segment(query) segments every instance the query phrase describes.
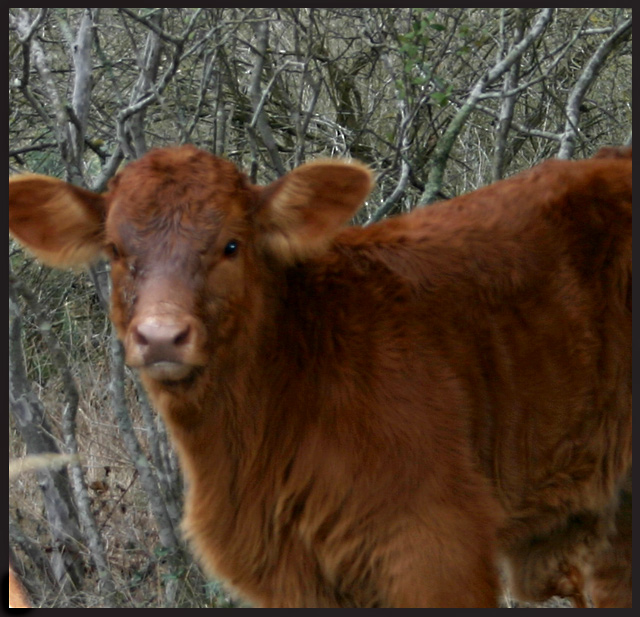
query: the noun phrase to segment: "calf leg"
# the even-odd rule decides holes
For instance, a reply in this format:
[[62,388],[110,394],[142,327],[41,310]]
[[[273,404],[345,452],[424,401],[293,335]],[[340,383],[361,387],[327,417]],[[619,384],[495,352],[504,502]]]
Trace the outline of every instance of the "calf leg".
[[590,515],[584,518],[574,520],[568,526],[554,530],[546,535],[538,535],[521,539],[517,542],[511,543],[504,553],[506,560],[506,570],[510,591],[519,600],[529,602],[543,602],[554,596],[570,599],[576,608],[588,607],[585,591],[585,579],[584,572],[588,562],[589,546],[599,541],[593,530],[598,527],[598,517]]
[[632,608],[632,481],[630,473],[620,495],[620,502],[616,514],[615,531],[608,539],[608,543],[598,552],[594,556],[593,569],[589,578],[588,587],[594,606],[600,608]]
[[454,608],[497,607],[500,587],[496,564],[494,530],[482,517],[466,520],[459,513],[440,513],[436,520],[407,529],[403,538],[394,546],[393,558],[381,579],[388,582],[382,594],[387,600],[386,604],[393,607]]

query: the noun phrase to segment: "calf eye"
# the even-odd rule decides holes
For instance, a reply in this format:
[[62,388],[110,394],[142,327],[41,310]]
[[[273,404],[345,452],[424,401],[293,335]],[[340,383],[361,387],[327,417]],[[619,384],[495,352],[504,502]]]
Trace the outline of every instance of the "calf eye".
[[226,245],[223,252],[225,256],[229,256],[233,255],[237,252],[239,244],[237,240],[230,240]]
[[121,256],[120,252],[117,247],[114,243],[110,243],[107,247],[107,251],[109,255],[112,260],[118,260]]

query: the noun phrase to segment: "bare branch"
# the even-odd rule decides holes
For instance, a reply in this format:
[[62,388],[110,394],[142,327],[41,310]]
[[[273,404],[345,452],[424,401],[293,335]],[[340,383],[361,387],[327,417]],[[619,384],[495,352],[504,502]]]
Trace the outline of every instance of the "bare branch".
[[566,159],[572,157],[579,129],[580,107],[588,90],[591,86],[613,49],[630,36],[632,28],[632,18],[630,17],[619,25],[612,34],[601,43],[588,61],[576,83],[569,95],[566,107],[566,120],[558,154],[558,158]]
[[277,145],[274,137],[261,104],[261,78],[266,57],[269,32],[269,22],[262,22],[256,25],[256,34],[258,38],[255,54],[255,64],[249,89],[249,97],[251,101],[256,119],[255,123],[252,122],[248,128],[249,131],[256,127],[265,146],[270,157],[271,161],[279,176],[285,175],[286,170],[279,154]]
[[[124,13],[136,21],[142,24],[157,35],[160,38],[175,45],[182,45],[184,42],[184,36],[174,36],[168,33],[164,30],[154,21],[140,16],[133,10],[126,8],[119,8],[118,10]],[[152,15],[156,17],[163,12],[161,8],[159,13],[156,9]]]
[[[408,138],[408,128],[410,121],[410,115],[405,98],[396,91],[396,101],[399,111],[401,120],[398,132],[396,156],[401,160],[401,170],[400,177],[395,188],[391,194],[376,211],[372,214],[366,224],[370,224],[380,220],[389,213],[391,209],[402,196],[409,180],[411,168],[406,159],[406,151],[409,145]],[[398,83],[393,67],[387,54],[383,54],[383,61],[394,83]]]
[[51,142],[49,143],[45,143],[28,146],[23,147],[9,150],[9,157],[16,156],[26,153],[36,151],[40,151],[58,147],[56,143]]
[[465,102],[451,122],[436,146],[427,184],[420,200],[422,204],[429,204],[435,199],[441,189],[446,165],[454,142],[470,114],[474,111],[486,87],[502,76],[542,34],[551,20],[553,9],[542,9],[531,28],[518,44],[513,46],[506,56],[483,74],[473,87]]
[[[512,124],[516,100],[515,94],[508,95],[504,93],[513,90],[517,85],[519,78],[519,67],[518,63],[514,63],[504,77],[503,95],[498,121],[495,144],[492,163],[492,170],[491,177],[492,181],[496,181],[502,178],[505,166],[505,156],[507,148],[507,138]],[[521,9],[519,13],[513,38],[514,42],[519,43],[522,39],[524,31],[523,14]],[[501,35],[506,44],[505,37],[504,24],[501,20]]]
[[73,113],[68,115],[74,120],[71,138],[71,143],[74,149],[75,162],[78,170],[82,172],[82,157],[84,150],[84,140],[89,113],[91,90],[91,76],[92,72],[91,49],[93,34],[93,9],[85,9],[80,23],[75,41],[72,48],[72,53],[75,71],[72,99],[70,108]]
[[[546,140],[559,141],[561,136],[557,133],[530,128],[515,120],[512,120],[510,124],[511,128],[515,130],[522,135],[541,138]],[[478,104],[475,109],[494,118],[499,119],[499,113],[494,110]]]
[[[31,39],[37,31],[37,30],[43,22],[47,14],[47,8],[40,8],[36,17],[30,25],[18,28],[19,34],[19,39],[20,43],[25,44],[29,43]],[[26,16],[28,21],[28,15],[25,13],[21,13],[21,18]]]

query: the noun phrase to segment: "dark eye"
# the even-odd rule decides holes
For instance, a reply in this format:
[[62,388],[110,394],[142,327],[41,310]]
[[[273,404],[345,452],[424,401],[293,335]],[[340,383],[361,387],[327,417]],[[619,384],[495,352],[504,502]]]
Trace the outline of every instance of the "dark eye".
[[107,251],[109,255],[112,260],[118,260],[121,256],[120,252],[116,245],[114,243],[110,243],[107,247]]
[[237,252],[239,244],[237,240],[230,240],[226,245],[223,252],[225,256],[231,256],[233,255]]

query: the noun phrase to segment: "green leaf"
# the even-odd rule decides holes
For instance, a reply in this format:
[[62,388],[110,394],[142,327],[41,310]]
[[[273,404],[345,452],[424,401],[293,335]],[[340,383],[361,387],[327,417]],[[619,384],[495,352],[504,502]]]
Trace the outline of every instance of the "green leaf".
[[418,56],[418,49],[416,45],[408,43],[404,43],[400,48],[400,51],[407,55],[409,58],[414,59]]
[[432,93],[431,97],[439,106],[444,107],[449,101],[447,96],[442,93],[438,92],[433,92],[435,93]]

